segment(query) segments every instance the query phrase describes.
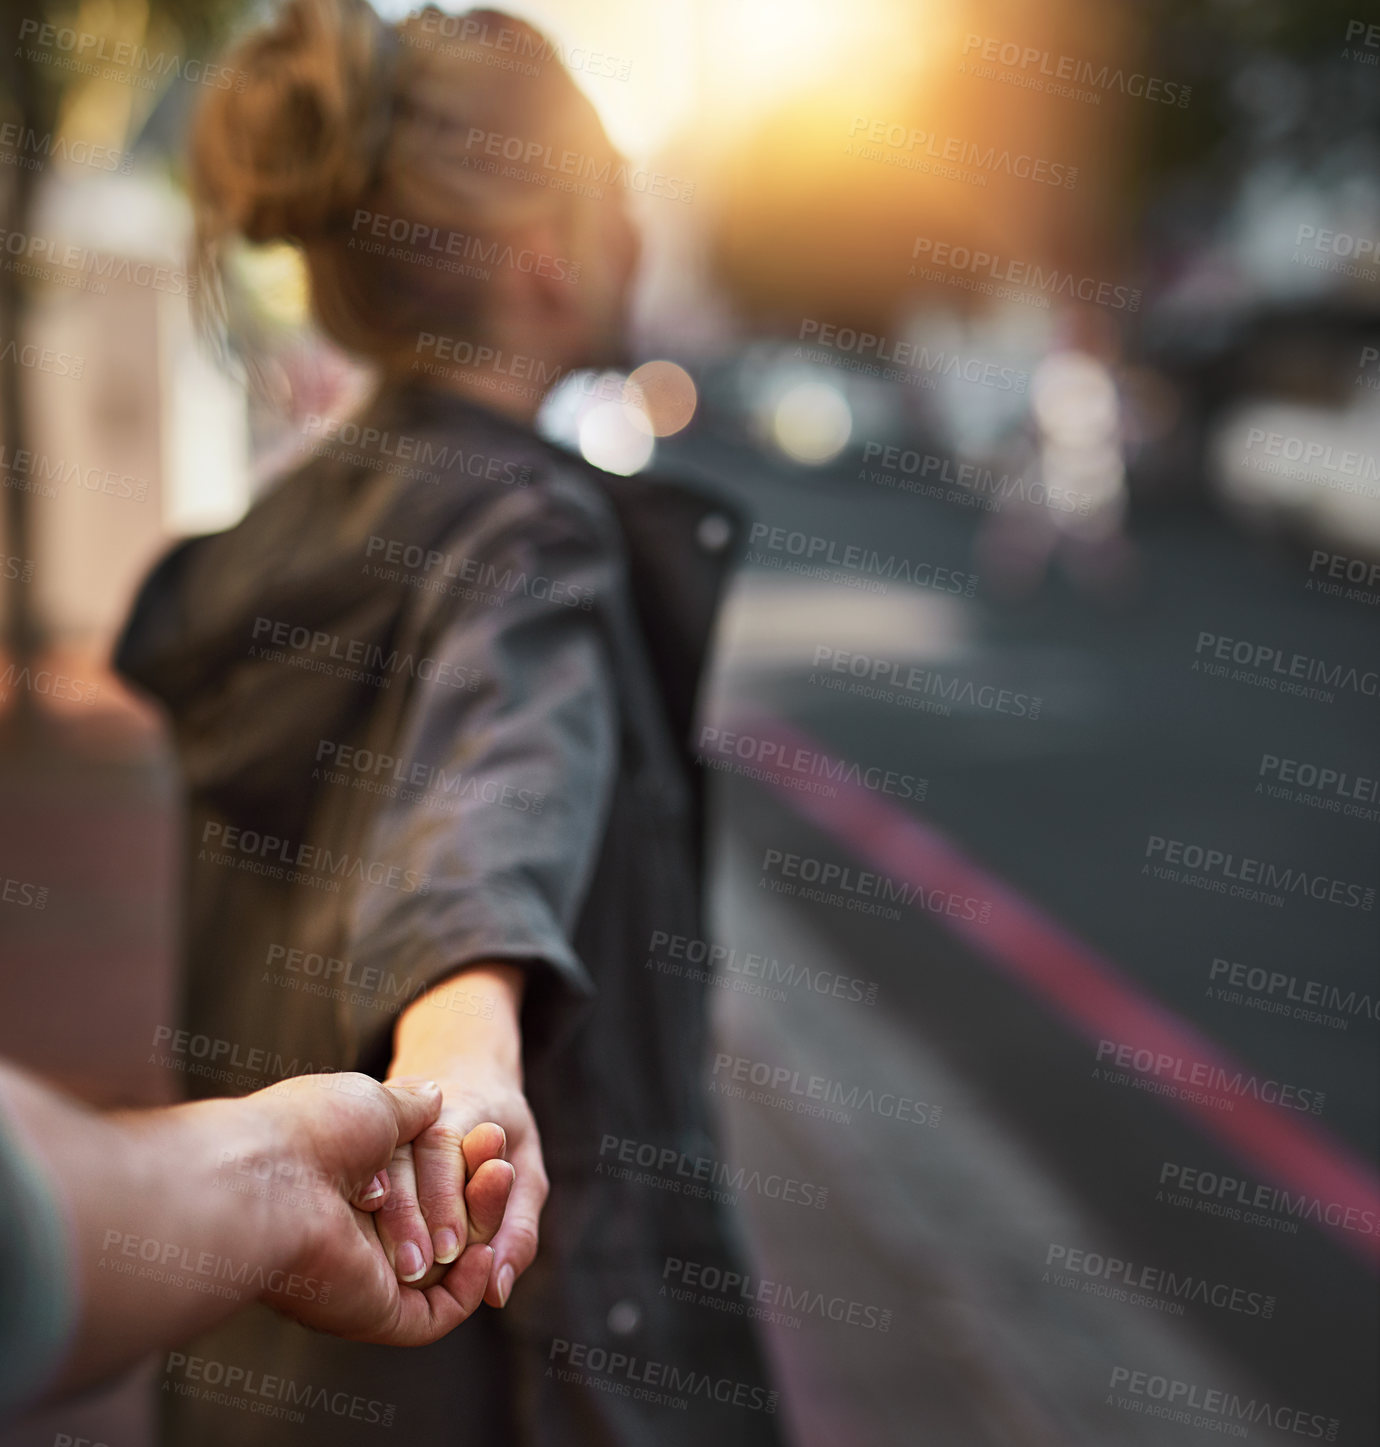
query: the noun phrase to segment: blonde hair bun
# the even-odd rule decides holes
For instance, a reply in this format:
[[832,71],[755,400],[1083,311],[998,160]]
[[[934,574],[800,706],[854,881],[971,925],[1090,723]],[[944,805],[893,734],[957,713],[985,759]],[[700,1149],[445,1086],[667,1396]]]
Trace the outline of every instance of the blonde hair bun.
[[235,231],[252,241],[309,240],[327,229],[365,194],[373,178],[390,123],[396,35],[365,0],[285,0],[272,24],[249,33],[226,57],[233,85],[206,93],[193,125],[191,156],[199,244],[206,249]]

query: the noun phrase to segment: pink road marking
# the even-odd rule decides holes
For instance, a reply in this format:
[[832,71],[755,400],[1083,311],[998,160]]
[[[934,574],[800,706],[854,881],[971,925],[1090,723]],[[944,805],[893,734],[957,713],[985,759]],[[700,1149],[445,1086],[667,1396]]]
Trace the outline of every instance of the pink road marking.
[[[932,917],[1025,987],[1092,1042],[1110,1040],[1225,1071],[1227,1076],[1253,1073],[1205,1035],[1141,990],[1124,972],[958,848],[942,832],[861,785],[840,778],[835,798],[790,788],[790,771],[763,765],[760,756],[754,761],[784,801],[875,869],[931,891],[991,901],[986,922],[936,912]],[[1368,1211],[1380,1231],[1380,1175],[1315,1121],[1306,1128],[1280,1108],[1248,1096],[1236,1097],[1232,1111],[1217,1110],[1208,1100],[1163,1096],[1203,1132],[1278,1187],[1319,1199],[1325,1212],[1333,1202],[1359,1222]],[[815,740],[782,719],[734,715],[731,727],[780,746],[786,759],[797,749],[828,755]],[[1380,1236],[1306,1217],[1325,1227],[1373,1268],[1380,1268]]]

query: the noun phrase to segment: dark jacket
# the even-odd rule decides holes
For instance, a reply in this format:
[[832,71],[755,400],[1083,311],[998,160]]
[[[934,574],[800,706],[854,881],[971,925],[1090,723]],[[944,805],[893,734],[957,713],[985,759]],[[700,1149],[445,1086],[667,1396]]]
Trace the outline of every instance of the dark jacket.
[[[320,1389],[303,1423],[216,1402],[172,1373],[163,1385],[175,1442],[375,1442],[385,1407],[410,1443],[769,1443],[775,1402],[747,1326],[663,1290],[667,1258],[731,1266],[734,1247],[694,1163],[717,1159],[699,1089],[704,1021],[702,981],[652,967],[652,937],[700,939],[700,788],[689,745],[696,685],[738,522],[723,505],[681,485],[603,475],[486,410],[416,387],[380,398],[358,426],[321,441],[320,454],[262,498],[235,529],[176,547],[145,584],[117,653],[120,670],[167,705],[188,795],[185,1031],[154,1048],[200,1094],[238,1093],[304,1069],[386,1069],[393,1019],[411,997],[471,961],[512,960],[531,970],[524,1017],[527,1083],[552,1183],[538,1258],[501,1314],[485,1309],[445,1341],[417,1352],[337,1343],[256,1309],[193,1349],[197,1355]],[[341,1391],[369,1403],[358,1419],[331,1406]],[[654,1147],[660,1167],[642,1178],[626,1165]]]

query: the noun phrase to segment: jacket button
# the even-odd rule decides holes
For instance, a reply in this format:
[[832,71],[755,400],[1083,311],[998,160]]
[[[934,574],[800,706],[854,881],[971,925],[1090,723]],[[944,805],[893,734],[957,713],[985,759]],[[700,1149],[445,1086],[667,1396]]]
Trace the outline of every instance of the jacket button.
[[629,1299],[624,1299],[617,1302],[610,1308],[607,1318],[607,1325],[610,1332],[618,1336],[627,1336],[636,1331],[641,1322],[642,1313],[637,1303]]
[[711,512],[704,515],[699,521],[696,532],[697,540],[704,551],[711,553],[721,552],[731,539],[733,530],[730,520],[723,513]]

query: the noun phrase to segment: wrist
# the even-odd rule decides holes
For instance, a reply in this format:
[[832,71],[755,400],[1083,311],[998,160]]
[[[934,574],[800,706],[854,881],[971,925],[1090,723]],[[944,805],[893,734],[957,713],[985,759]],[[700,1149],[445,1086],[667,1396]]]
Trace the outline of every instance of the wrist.
[[467,1075],[490,1070],[499,1076],[520,1078],[522,1059],[521,1010],[526,974],[520,966],[496,963],[475,965],[454,974],[413,1001],[401,1014],[395,1028],[393,1074],[445,1077],[462,1068]]
[[194,1128],[188,1134],[192,1141],[207,1142],[202,1168],[212,1188],[251,1224],[245,1238],[255,1243],[255,1254],[269,1272],[290,1270],[312,1250],[320,1211],[335,1203],[319,1201],[323,1175],[299,1131],[297,1118],[260,1092],[244,1097],[203,1101],[183,1108],[199,1115],[189,1119]]

